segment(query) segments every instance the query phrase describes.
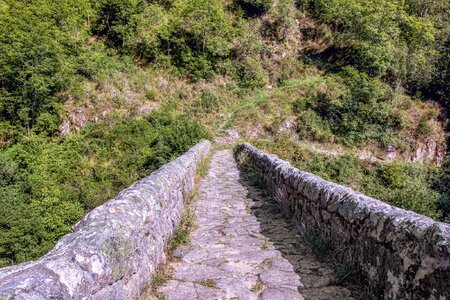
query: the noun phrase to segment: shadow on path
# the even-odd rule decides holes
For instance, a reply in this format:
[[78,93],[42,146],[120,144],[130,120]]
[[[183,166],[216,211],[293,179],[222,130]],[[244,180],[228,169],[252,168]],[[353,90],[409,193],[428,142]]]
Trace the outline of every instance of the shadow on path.
[[300,275],[301,281],[304,286],[300,291],[303,296],[307,299],[315,300],[326,299],[359,299],[358,294],[354,287],[349,287],[338,284],[335,273],[332,267],[318,259],[314,254],[312,248],[306,243],[304,238],[300,235],[296,229],[294,224],[285,218],[282,214],[278,204],[261,188],[256,184],[252,184],[247,174],[241,171],[240,176],[240,183],[248,189],[248,195],[249,207],[260,223],[261,228],[261,232],[282,254],[294,267],[296,273]]

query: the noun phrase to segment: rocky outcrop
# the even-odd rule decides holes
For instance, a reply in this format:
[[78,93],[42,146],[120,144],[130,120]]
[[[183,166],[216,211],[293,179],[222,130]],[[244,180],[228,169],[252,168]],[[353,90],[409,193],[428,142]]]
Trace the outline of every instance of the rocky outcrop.
[[312,174],[298,170],[275,156],[266,154],[248,144],[238,145],[236,154],[240,163],[248,166],[261,177],[271,195],[276,199],[285,215],[291,217],[299,229],[309,234],[319,235],[327,241],[339,258],[361,271],[373,295],[380,298],[391,299],[450,299],[450,225],[433,221],[427,217],[395,207],[356,192],[350,189],[324,180]]
[[190,194],[193,188],[196,169],[199,163],[208,154],[211,144],[205,140],[177,159],[167,164],[122,192],[115,198],[90,212],[73,228],[73,232],[62,238],[52,251],[37,261],[0,269],[0,299],[134,299],[138,297],[145,286],[151,284],[152,275],[157,267],[166,260],[164,252],[166,243],[178,225],[183,211],[186,199]]
[[416,150],[407,157],[410,161],[418,163],[430,162],[438,166],[442,166],[444,161],[446,152],[445,141],[439,142],[432,138],[428,138],[423,142],[417,142],[414,148]]

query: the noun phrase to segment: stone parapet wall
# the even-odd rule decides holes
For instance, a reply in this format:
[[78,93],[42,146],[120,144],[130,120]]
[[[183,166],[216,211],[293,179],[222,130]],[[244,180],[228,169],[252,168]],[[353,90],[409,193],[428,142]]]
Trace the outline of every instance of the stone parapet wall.
[[269,192],[280,205],[285,215],[291,217],[300,230],[308,234],[319,235],[326,240],[339,258],[360,270],[371,292],[376,298],[395,299],[450,299],[450,224],[439,223],[427,217],[389,205],[383,202],[363,195],[343,186],[327,181],[310,173],[301,171],[275,156],[267,154],[248,144],[240,144],[235,151],[240,164],[251,168],[263,181]]
[[203,160],[210,150],[211,144],[208,140],[196,145],[186,153],[120,193],[117,197],[94,209],[73,227],[73,232],[63,237],[51,251],[39,260],[10,267],[0,269],[0,299],[137,299],[144,288],[151,284],[152,275],[161,263],[165,261],[165,246],[179,224],[187,198],[192,193],[197,166]]

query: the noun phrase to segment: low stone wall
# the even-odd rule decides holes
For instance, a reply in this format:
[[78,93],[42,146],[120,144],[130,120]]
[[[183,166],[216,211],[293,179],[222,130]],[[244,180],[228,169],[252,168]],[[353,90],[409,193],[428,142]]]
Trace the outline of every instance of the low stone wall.
[[51,252],[36,261],[0,269],[0,299],[136,299],[141,293],[142,289],[151,283],[152,275],[157,267],[166,260],[164,252],[166,243],[177,227],[184,209],[185,202],[193,188],[196,169],[199,163],[209,152],[211,145],[209,141],[204,141],[195,146],[186,153],[120,193],[116,198],[93,210],[73,227],[73,232],[63,237]]
[[395,207],[353,191],[348,188],[326,181],[319,177],[297,169],[275,156],[266,154],[248,144],[242,144],[237,147],[236,154],[239,162],[248,166],[262,178],[268,190],[280,204],[285,215],[290,216],[302,231],[312,234],[318,234],[327,240],[338,256],[346,262],[360,269],[365,278],[371,293],[377,298],[394,299],[450,299],[450,225],[433,221],[427,217]]

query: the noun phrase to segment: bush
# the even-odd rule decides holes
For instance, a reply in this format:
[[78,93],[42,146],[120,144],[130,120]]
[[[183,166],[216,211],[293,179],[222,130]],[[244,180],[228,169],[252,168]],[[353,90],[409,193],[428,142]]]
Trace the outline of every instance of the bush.
[[442,221],[450,223],[450,184],[449,186],[450,178],[450,156],[447,156],[442,166],[434,169],[432,174],[431,183],[434,189],[439,192],[438,209],[442,212],[443,216]]
[[437,98],[443,99],[448,81],[448,59],[442,59],[448,56],[449,47],[448,38],[448,16],[446,4],[441,2],[427,3],[420,1],[381,0],[376,2],[368,0],[302,0],[301,2],[309,13],[319,20],[329,25],[333,30],[334,44],[344,55],[345,59],[332,59],[337,64],[343,65],[349,63],[372,76],[380,77],[387,81],[393,86],[402,85],[414,93],[418,90],[432,94]]
[[144,8],[143,12],[138,14],[133,15],[132,22],[135,29],[135,35],[128,43],[128,48],[133,49],[136,53],[138,57],[143,58],[149,61],[157,57],[160,52],[161,37],[167,35],[167,29],[169,18],[167,11],[158,5],[150,4]]
[[223,96],[219,93],[215,91],[211,90],[207,90],[203,91],[198,101],[194,104],[194,108],[196,112],[201,113],[209,113],[220,108],[221,104],[224,102]]
[[359,70],[368,74],[373,77],[385,75],[390,68],[393,60],[393,46],[385,43],[375,43],[361,42],[355,44],[351,50],[352,54],[352,62],[355,67]]
[[432,175],[432,168],[424,166],[398,162],[378,166],[379,181],[375,184],[367,184],[367,190],[371,193],[375,193],[385,201],[399,207],[417,212],[417,213],[429,216],[436,219],[441,218],[441,212],[439,212],[437,206],[439,198],[439,192],[435,190],[430,182]]
[[194,144],[202,140],[210,137],[209,134],[203,126],[199,123],[191,120],[191,118],[185,115],[181,115],[174,118],[165,119],[158,116],[150,121],[156,125],[157,133],[150,143],[152,150],[151,154],[147,156],[144,165],[147,170],[152,170],[168,162],[172,159],[184,153]]
[[173,51],[171,52],[173,64],[182,69],[192,80],[197,81],[204,79],[209,79],[216,73],[219,62],[227,58],[230,52],[229,45],[234,34],[229,16],[226,14],[223,2],[219,0],[184,0],[182,1],[176,1],[170,11],[170,17],[167,34],[163,40],[163,44]]
[[428,135],[432,133],[434,129],[432,125],[428,119],[426,115],[422,115],[418,123],[417,132],[423,135]]
[[268,82],[268,78],[266,72],[261,65],[260,61],[250,57],[245,58],[240,64],[238,68],[239,86],[243,88],[252,89],[261,88],[265,86]]
[[134,36],[134,28],[132,22],[132,17],[143,9],[140,7],[140,1],[136,0],[100,0],[102,1],[95,2],[94,5],[96,12],[96,18],[92,27],[93,33],[106,38],[107,45],[118,48],[123,48],[131,43]]
[[56,27],[52,18],[39,11],[39,7],[32,5],[26,5],[21,2],[9,1],[7,5],[2,5],[2,11],[0,15],[0,72],[1,76],[0,95],[0,123],[8,123],[15,127],[16,131],[30,131],[35,125],[42,112],[47,114],[40,119],[40,127],[45,131],[55,131],[54,119],[59,117],[59,111],[54,109],[59,101],[56,95],[65,88],[67,78],[73,74],[73,70],[67,62],[68,46],[76,47],[66,34]]
[[[313,92],[310,97],[302,99],[302,103],[296,102],[297,109],[301,112],[299,121],[302,126],[307,126],[312,130],[317,127],[318,133],[323,132],[328,137],[327,128],[345,143],[354,145],[369,140],[374,140],[384,145],[393,143],[397,146],[399,132],[402,125],[401,115],[391,104],[394,94],[390,87],[377,79],[371,78],[366,73],[361,73],[350,67],[345,67],[340,74],[327,77],[324,83],[314,83],[318,92]],[[304,124],[303,119],[310,117],[311,124]],[[312,112],[313,112],[323,120],[322,123]],[[310,110],[306,113],[301,110]]]
[[297,114],[297,127],[296,129],[298,134],[301,139],[307,139],[316,140],[322,142],[330,142],[333,136],[329,127],[328,123],[325,121],[313,111],[309,108],[308,110],[302,111]]

